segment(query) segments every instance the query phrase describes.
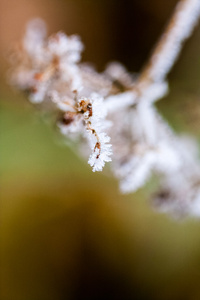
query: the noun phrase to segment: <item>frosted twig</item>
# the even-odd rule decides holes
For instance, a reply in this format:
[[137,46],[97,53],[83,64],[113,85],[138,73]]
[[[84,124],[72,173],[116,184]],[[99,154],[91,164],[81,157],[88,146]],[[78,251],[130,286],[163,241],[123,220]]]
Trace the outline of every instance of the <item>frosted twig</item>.
[[[148,92],[148,89],[151,85],[157,83],[162,85],[166,77],[173,66],[182,48],[183,43],[191,34],[199,18],[200,14],[200,0],[181,0],[177,5],[167,27],[158,43],[150,57],[149,61],[143,69],[141,73],[136,81],[132,90],[132,100],[130,93],[127,101],[127,94],[125,94],[125,102],[120,104],[124,107],[132,105],[144,98],[144,93]],[[120,106],[118,97],[115,99],[112,97],[107,99],[107,103],[108,109],[113,109]],[[163,97],[166,93],[165,90],[159,97],[155,97],[154,101],[155,101]]]
[[85,140],[89,145],[91,151],[88,162],[94,171],[101,171],[106,162],[110,162],[112,157],[112,170],[119,179],[122,192],[133,192],[143,186],[153,172],[163,178],[161,191],[156,195],[156,202],[163,211],[169,211],[178,215],[187,213],[200,217],[200,167],[193,142],[186,142],[175,134],[155,109],[154,102],[163,97],[168,91],[168,84],[165,80],[167,75],[177,58],[183,43],[190,35],[200,15],[200,0],[181,0],[177,6],[173,15],[163,35],[154,50],[149,61],[137,78],[127,72],[123,66],[118,63],[110,63],[103,73],[98,73],[92,66],[80,63],[83,45],[78,36],[68,36],[61,32],[47,38],[44,24],[39,20],[35,20],[29,23],[23,42],[17,53],[11,76],[11,83],[28,95],[30,101],[37,104],[42,109],[49,110],[56,120],[61,133],[70,138],[79,138],[81,153],[85,148]]
[[200,12],[200,0],[181,0],[177,5],[174,13],[166,29],[154,50],[152,54],[148,63],[142,72],[139,78],[138,83],[142,83],[143,81],[152,82],[159,81],[163,81],[174,64],[181,50],[183,43],[191,34],[199,18]]

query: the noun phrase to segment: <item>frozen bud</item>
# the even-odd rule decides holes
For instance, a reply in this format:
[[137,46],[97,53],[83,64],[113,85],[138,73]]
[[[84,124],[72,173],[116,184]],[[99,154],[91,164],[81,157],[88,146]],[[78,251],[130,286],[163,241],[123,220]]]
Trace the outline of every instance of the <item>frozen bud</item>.
[[72,123],[75,119],[76,113],[74,112],[69,112],[71,111],[67,112],[62,116],[61,121],[63,125],[68,125]]
[[83,46],[78,36],[73,36],[69,37],[62,32],[58,32],[58,33],[50,37],[47,47],[49,52],[53,55],[66,60],[71,63],[77,63],[80,59],[80,54],[83,50]]

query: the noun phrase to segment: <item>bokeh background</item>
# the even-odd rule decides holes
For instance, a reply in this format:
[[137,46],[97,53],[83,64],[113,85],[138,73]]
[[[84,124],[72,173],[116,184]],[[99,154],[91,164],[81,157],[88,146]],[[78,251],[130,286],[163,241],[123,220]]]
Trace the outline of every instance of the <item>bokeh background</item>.
[[[11,47],[22,37],[26,23],[32,18],[41,17],[47,22],[50,34],[62,29],[68,34],[78,33],[86,46],[82,61],[92,61],[101,72],[108,61],[115,60],[121,61],[130,72],[138,72],[146,60],[152,48],[174,8],[178,0],[0,0],[0,164],[0,253],[1,257],[0,282],[0,300],[44,300],[113,299],[196,300],[200,299],[200,220],[189,219],[178,221],[154,211],[149,200],[155,184],[152,180],[145,188],[134,194],[121,195],[118,189],[118,183],[110,174],[108,169],[99,174],[93,174],[85,161],[77,155],[76,150],[66,146],[51,127],[27,101],[24,96],[11,89],[7,83],[8,59]],[[170,90],[169,96],[157,103],[157,107],[177,133],[188,133],[198,138],[200,134],[200,25],[185,46],[181,56],[169,76]]]

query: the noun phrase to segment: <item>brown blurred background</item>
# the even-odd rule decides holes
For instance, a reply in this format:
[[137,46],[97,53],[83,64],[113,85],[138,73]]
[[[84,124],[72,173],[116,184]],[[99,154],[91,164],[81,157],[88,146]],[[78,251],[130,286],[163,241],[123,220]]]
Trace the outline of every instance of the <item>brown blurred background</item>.
[[[41,17],[48,23],[49,33],[63,30],[68,34],[76,33],[80,35],[85,45],[83,60],[93,62],[100,72],[110,60],[119,60],[132,72],[138,72],[147,58],[155,42],[158,38],[175,5],[177,0],[32,0],[0,0],[0,145],[0,198],[1,202],[0,247],[1,258],[0,281],[1,286],[0,300],[46,300],[111,299],[128,300],[137,299],[196,300],[200,299],[200,221],[191,219],[177,221],[154,211],[149,202],[149,198],[154,189],[155,183],[150,181],[146,188],[134,194],[124,196],[119,193],[117,182],[106,169],[102,174],[93,174],[86,162],[79,157],[74,150],[63,144],[54,131],[26,100],[23,96],[8,87],[6,73],[8,69],[7,59],[12,45],[22,37],[26,22],[33,17]],[[157,104],[159,110],[177,132],[189,133],[199,138],[200,131],[200,25],[186,44],[180,58],[169,77],[171,94]]]

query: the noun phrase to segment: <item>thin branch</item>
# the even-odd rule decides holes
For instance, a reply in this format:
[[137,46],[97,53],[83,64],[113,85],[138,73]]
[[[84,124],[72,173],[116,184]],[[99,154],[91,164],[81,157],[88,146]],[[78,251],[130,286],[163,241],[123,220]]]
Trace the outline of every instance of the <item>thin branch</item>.
[[[171,18],[167,27],[157,45],[152,53],[151,57],[139,76],[132,90],[132,97],[131,92],[125,93],[121,93],[120,97],[118,96],[112,96],[107,98],[106,105],[112,112],[120,108],[128,107],[136,103],[147,94],[149,89],[152,85],[159,84],[163,85],[164,80],[173,66],[182,48],[184,42],[191,34],[199,18],[200,14],[200,0],[181,0],[176,7],[174,13]],[[154,101],[162,97],[167,93],[166,89],[163,89],[163,94],[160,92],[159,97],[155,97]],[[118,101],[125,96],[125,101]]]
[[176,7],[173,15],[161,38],[158,43],[153,52],[147,65],[143,70],[138,82],[144,81],[163,81],[166,77],[173,66],[182,48],[183,43],[191,34],[199,18],[200,14],[200,0],[181,0]]

